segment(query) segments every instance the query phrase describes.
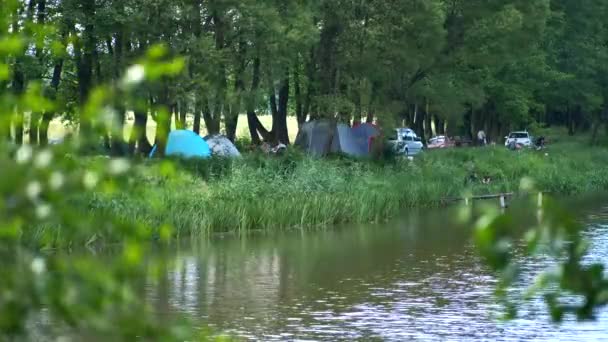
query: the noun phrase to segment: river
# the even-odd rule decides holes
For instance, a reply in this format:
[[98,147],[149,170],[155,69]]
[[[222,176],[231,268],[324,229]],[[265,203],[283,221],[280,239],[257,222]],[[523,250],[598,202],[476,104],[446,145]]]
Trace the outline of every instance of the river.
[[[176,248],[170,261],[171,269],[162,279],[148,286],[146,295],[161,314],[185,313],[219,331],[248,340],[376,340],[399,341],[409,340],[430,341],[608,341],[608,310],[599,312],[596,321],[580,323],[571,318],[559,325],[551,322],[541,301],[536,301],[524,307],[520,319],[504,323],[497,319],[502,309],[495,303],[492,293],[496,279],[480,261],[470,240],[471,227],[454,224],[454,210],[443,210],[410,213],[387,225],[344,227],[312,232],[297,232],[255,236],[244,239],[225,237],[199,243],[185,243]],[[588,227],[586,233],[592,242],[588,261],[598,261],[608,264],[608,201],[604,199],[601,206],[595,199],[571,207]],[[525,268],[532,274],[546,264],[542,260],[526,260]]]

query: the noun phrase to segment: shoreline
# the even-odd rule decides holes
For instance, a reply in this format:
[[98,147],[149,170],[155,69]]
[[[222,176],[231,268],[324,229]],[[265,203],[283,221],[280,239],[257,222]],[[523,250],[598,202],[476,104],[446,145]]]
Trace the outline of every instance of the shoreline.
[[[168,168],[165,161],[146,161],[136,165],[131,175],[132,187],[110,194],[96,194],[91,197],[78,199],[74,203],[85,206],[92,215],[102,218],[115,217],[122,223],[139,223],[140,228],[145,227],[151,240],[195,236],[209,236],[218,233],[239,235],[253,231],[269,232],[290,230],[305,227],[310,229],[348,223],[358,224],[377,223],[395,218],[400,212],[409,208],[444,208],[446,198],[478,196],[512,192],[517,193],[523,179],[533,182],[539,191],[563,195],[574,195],[608,190],[608,150],[600,147],[587,148],[587,153],[569,154],[580,147],[577,143],[554,145],[547,153],[534,151],[513,152],[499,147],[456,149],[426,152],[412,162],[405,160],[379,162],[361,161],[343,158],[313,159],[298,153],[291,152],[280,158],[251,154],[237,160],[214,159],[192,162],[181,161]],[[121,242],[120,230],[110,230],[95,232],[98,243]],[[467,177],[472,173],[491,177],[491,183],[467,182]],[[83,237],[70,242],[76,245],[86,244],[89,238]]]

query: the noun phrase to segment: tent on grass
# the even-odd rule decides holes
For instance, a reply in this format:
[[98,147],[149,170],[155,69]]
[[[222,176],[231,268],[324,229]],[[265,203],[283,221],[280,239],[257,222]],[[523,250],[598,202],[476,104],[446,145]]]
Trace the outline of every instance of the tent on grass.
[[326,120],[315,120],[303,124],[296,138],[295,145],[300,147],[312,156],[319,157],[325,156],[332,151],[332,147],[334,136],[336,133],[336,125]]
[[354,132],[352,128],[345,124],[338,124],[336,128],[336,132],[337,134],[333,145],[332,152],[337,153],[344,153],[344,154],[356,157],[364,157],[368,156],[370,151],[368,147],[368,142],[364,139],[360,139]]
[[374,142],[381,134],[381,133],[378,127],[370,123],[362,123],[357,125],[352,128],[352,133],[354,137],[358,144],[364,145],[366,149],[368,154],[372,152],[374,146]]
[[325,120],[316,120],[304,124],[301,128],[296,139],[295,145],[300,147],[310,154],[316,157],[324,156],[330,153],[342,153],[356,157],[365,157],[369,156],[372,150],[371,143],[375,137],[379,136],[379,130],[372,125],[366,124],[359,128],[351,128],[347,125],[343,124],[338,124]]
[[212,155],[217,156],[223,157],[232,158],[240,157],[241,155],[237,148],[235,146],[229,139],[224,136],[220,135],[216,135],[208,137],[205,139],[211,150]]
[[[187,130],[173,130],[169,135],[165,152],[165,156],[177,156],[185,158],[209,158],[211,155],[211,149],[205,140],[194,132]],[[153,157],[157,150],[158,146],[156,144],[150,154],[150,157]]]

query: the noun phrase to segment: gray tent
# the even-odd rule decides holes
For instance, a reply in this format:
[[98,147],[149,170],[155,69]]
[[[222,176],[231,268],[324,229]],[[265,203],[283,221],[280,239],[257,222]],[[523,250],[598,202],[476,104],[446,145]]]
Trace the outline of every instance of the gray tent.
[[295,144],[313,156],[318,157],[324,156],[330,153],[342,153],[356,157],[365,157],[369,155],[368,142],[364,139],[360,139],[355,135],[350,127],[344,124],[338,124],[325,120],[316,120],[304,124],[301,128],[296,139]]
[[206,140],[212,153],[212,155],[222,157],[240,157],[241,155],[239,151],[229,139],[224,136],[218,135],[207,137],[206,136]]
[[300,147],[313,156],[318,157],[324,156],[331,152],[333,139],[336,132],[336,126],[335,124],[325,120],[317,120],[303,124],[296,138],[295,145]]
[[366,139],[362,139],[354,134],[353,130],[348,125],[342,124],[338,124],[336,128],[337,137],[338,138],[334,137],[334,143],[332,146],[332,152],[339,152],[356,157],[365,157],[369,155],[368,143]]

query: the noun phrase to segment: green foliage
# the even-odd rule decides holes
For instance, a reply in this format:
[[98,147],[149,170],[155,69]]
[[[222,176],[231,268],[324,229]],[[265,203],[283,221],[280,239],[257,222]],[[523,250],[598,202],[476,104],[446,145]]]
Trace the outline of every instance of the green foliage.
[[[125,159],[96,158],[83,165],[73,156],[74,146],[69,142],[59,147],[37,149],[29,145],[15,146],[2,139],[0,143],[0,167],[2,171],[0,182],[0,289],[0,339],[33,338],[42,327],[28,323],[45,316],[53,323],[52,334],[59,338],[66,335],[101,336],[115,340],[132,340],[138,338],[165,340],[205,339],[191,330],[187,322],[161,322],[139,295],[141,282],[155,263],[150,257],[151,228],[135,222],[125,223],[99,213],[89,214],[86,208],[74,209],[74,199],[92,194],[109,196],[128,186],[126,174],[131,170],[131,163]],[[9,117],[15,112],[43,112],[52,109],[55,103],[41,95],[40,87],[31,84],[25,92],[14,95],[0,90],[0,119]],[[123,92],[155,75],[170,75],[177,69],[176,62],[156,62],[152,57],[142,62],[141,77],[127,78],[123,84]],[[98,86],[83,107],[83,115],[95,119],[100,117],[117,88]],[[99,234],[119,235],[121,243],[112,259],[102,260],[93,254],[77,251],[85,245],[95,247]],[[0,69],[12,68],[5,61],[18,54],[29,40],[3,27],[0,41],[11,42],[3,45],[0,55]],[[162,242],[171,237],[171,230],[164,226],[159,237]],[[0,124],[4,135],[7,131],[9,121],[3,120]],[[7,9],[13,2],[2,1],[0,8]],[[38,34],[44,33],[42,28],[34,31]]]
[[[608,304],[608,279],[605,274],[605,268],[603,264],[585,262],[584,257],[589,246],[583,237],[582,226],[568,212],[546,197],[542,203],[531,203],[530,208],[537,208],[537,223],[530,227],[526,226],[522,237],[521,232],[512,228],[518,223],[511,213],[501,213],[494,209],[487,208],[478,220],[475,240],[479,250],[486,263],[501,277],[496,292],[497,297],[506,308],[505,317],[510,319],[515,318],[522,300],[528,300],[542,296],[554,321],[562,321],[566,315],[571,314],[582,320],[594,319],[596,311]],[[519,292],[511,291],[511,287],[521,282],[522,269],[518,263],[517,249],[526,257],[548,257],[553,261],[552,265],[539,274],[533,282],[525,291]]]

